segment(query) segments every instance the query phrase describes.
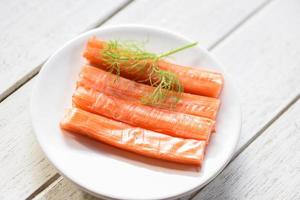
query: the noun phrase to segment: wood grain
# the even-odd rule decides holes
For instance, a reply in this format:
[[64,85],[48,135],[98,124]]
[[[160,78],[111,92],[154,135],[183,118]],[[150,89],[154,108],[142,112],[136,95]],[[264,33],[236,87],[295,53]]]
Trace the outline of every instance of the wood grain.
[[[38,0],[26,1],[25,0],[11,1],[5,0],[1,2],[0,13],[0,81],[0,100],[29,78],[37,70],[39,65],[60,45],[77,34],[98,24],[118,9],[128,1],[121,0],[113,1],[91,1],[87,4],[85,0],[73,1],[66,0],[60,1],[36,1]],[[44,155],[41,151],[32,133],[29,111],[29,96],[31,92],[31,88],[34,81],[31,81],[0,104],[0,132],[1,136],[0,143],[0,199],[23,199],[27,197],[49,179],[54,176],[56,172],[46,159]]]
[[41,150],[32,132],[29,110],[30,95],[32,86],[35,82],[30,80],[30,82],[22,87],[22,88],[6,99],[0,104],[0,135],[1,133],[0,147],[0,199],[23,199],[28,196],[48,179],[52,177],[56,172],[52,166],[47,160]]
[[[245,145],[252,141],[260,131],[282,111],[286,105],[298,96],[300,92],[300,88],[296,86],[300,84],[300,57],[298,56],[300,52],[300,39],[299,41],[300,30],[297,24],[300,24],[300,13],[298,10],[300,2],[296,0],[285,0],[273,2],[262,12],[249,21],[243,28],[239,30],[229,38],[214,51],[217,56],[225,63],[226,68],[235,80],[241,98],[243,114],[243,124],[242,133],[237,153]],[[227,173],[225,177],[221,176],[214,180],[207,187],[210,189],[204,189],[195,199],[214,193],[216,187],[220,187],[221,191],[223,186],[220,182],[224,181],[229,176],[234,176]],[[221,193],[217,198],[222,199]],[[253,188],[252,183],[249,183]]]
[[[177,1],[177,6],[172,8],[173,15],[163,20],[158,16],[162,15],[169,4],[164,4],[156,11],[160,15],[153,15],[152,18],[147,18],[145,12],[143,12],[146,7],[151,10],[151,8],[155,9],[157,7],[158,1],[148,1],[146,5],[144,1],[138,1],[131,4],[124,10],[107,22],[108,25],[114,25],[120,23],[137,23],[154,25],[164,27],[168,24],[170,29],[177,29],[176,24],[170,20],[178,21],[177,25],[186,24],[189,18],[185,18],[186,21],[180,21],[174,13],[179,13],[185,10],[191,10],[190,17],[195,15],[202,19],[209,13],[211,9],[221,9],[209,18],[209,25],[207,20],[200,20],[199,22],[200,26],[195,30],[192,24],[181,29],[186,31],[182,32],[188,34],[193,33],[190,37],[197,36],[196,40],[203,40],[208,42],[205,45],[209,47],[219,40],[229,31],[245,18],[254,10],[261,6],[262,1],[253,1],[251,5],[241,2],[241,5],[246,7],[238,7],[237,2],[230,1],[224,2],[223,7],[219,1],[210,1],[206,4],[202,2],[198,6],[202,10],[195,10],[190,8],[197,7],[197,2],[192,0],[191,4],[185,4],[181,1]],[[87,194],[79,190],[68,181],[63,179],[59,181],[58,185],[54,184],[50,185],[42,194],[39,198],[46,197],[50,199],[61,198],[82,199]],[[233,3],[237,6],[235,12],[229,12],[227,4]],[[222,21],[225,17],[226,25],[221,29],[215,24],[224,24]],[[214,41],[211,37],[211,33],[218,33],[218,37],[214,37]],[[151,19],[157,23],[151,24]],[[223,15],[219,15],[216,13],[224,13]],[[203,29],[202,30],[202,26],[207,28]],[[169,26],[171,25],[175,25],[175,27]],[[164,22],[168,21],[168,23]]]
[[242,23],[246,19],[262,7],[270,1],[268,0],[254,0],[250,1],[246,0],[227,0],[223,1],[215,0],[191,0],[187,2],[180,0],[167,0],[163,1],[157,0],[153,0],[149,1],[145,0],[140,0],[132,3],[124,10],[103,25],[113,25],[127,23],[149,25],[163,28],[180,33],[199,42],[200,45],[206,48],[209,48]]
[[[295,41],[299,32],[297,28],[299,13],[295,13],[297,6],[296,1],[280,1],[273,3],[259,14],[239,28],[232,36],[214,50],[215,54],[225,63],[225,67],[228,72],[235,80],[241,95],[242,105],[244,112],[243,128],[241,142],[239,147],[241,147],[253,138],[257,132],[275,116],[300,90],[291,87],[299,83],[299,68],[295,67],[300,63],[296,55],[299,54],[299,40]],[[200,1],[199,5],[194,1],[190,5],[182,3],[179,0],[174,8],[169,8],[167,4],[161,2],[160,6],[152,5],[152,1],[139,3],[139,1],[132,4],[127,8],[106,24],[115,24],[127,22],[143,23],[165,27],[178,31],[197,40],[206,41],[203,45],[207,47],[212,46],[235,27],[254,10],[261,6],[264,1],[237,1],[233,7],[235,9],[224,7],[235,1],[208,1],[204,3]],[[44,196],[59,198],[56,194],[62,194],[70,199],[83,199],[85,194],[78,190],[67,181],[59,180],[60,185],[53,184],[45,190]],[[28,91],[23,93],[18,97],[7,98],[7,102],[18,102],[18,106],[12,103],[7,103],[7,113],[14,107],[20,107],[25,106],[22,100],[27,95]],[[23,130],[22,123],[26,123],[30,122],[29,116],[24,116],[13,123],[17,126],[20,123],[21,132],[16,134],[22,134],[27,131]],[[189,18],[182,18],[177,14],[187,10],[194,16],[199,16],[199,20],[189,21]],[[161,13],[145,15],[145,12],[137,11],[145,6],[150,8],[158,8]],[[218,25],[222,26],[225,23],[227,28],[218,29]],[[219,35],[214,39],[210,37],[217,32]],[[4,124],[10,123],[13,119],[7,119]],[[32,175],[43,172],[31,171]],[[161,6],[169,9],[167,14]],[[166,21],[158,19],[161,14]],[[16,146],[20,145],[20,141],[13,144]],[[277,30],[278,24],[280,28],[286,30]],[[141,14],[137,16],[135,12],[140,12]],[[12,98],[21,98],[18,100],[12,100]],[[80,194],[72,196],[75,192]],[[202,12],[211,17],[206,17]],[[225,17],[229,22],[224,22]],[[39,151],[37,148],[31,151]],[[152,7],[147,6],[148,2]],[[296,15],[296,19],[291,17]],[[29,129],[28,134],[32,134]],[[14,162],[13,158],[9,162]],[[26,181],[30,182],[31,178]],[[23,91],[22,87],[19,91]],[[220,2],[223,2],[222,7]],[[67,189],[63,187],[66,185]]]
[[100,198],[95,197],[83,191],[76,186],[74,184],[67,180],[62,177],[58,179],[46,189],[33,199],[36,200],[55,200],[64,199],[73,200],[77,199],[92,200],[100,200]]
[[[300,57],[298,56],[300,52],[300,40],[297,39],[300,33],[297,24],[299,24],[300,14],[297,10],[299,3],[297,0],[281,1],[273,2],[263,10],[252,18],[242,26],[227,39],[216,47],[213,51],[224,64],[227,72],[235,80],[238,91],[239,91],[243,110],[243,125],[241,139],[237,150],[237,154],[246,145],[254,139],[259,132],[275,118],[285,107],[290,102],[299,94],[299,88],[294,86],[298,86],[300,82],[299,73]],[[189,34],[189,24],[183,29]],[[205,191],[210,194],[214,194],[214,186],[212,190]],[[215,184],[214,181],[207,187],[211,187]],[[56,188],[50,191],[56,194]],[[221,194],[218,199],[223,199]],[[222,188],[221,184],[217,186]]]
[[0,76],[0,100],[5,97],[21,84],[25,82],[28,78],[37,73],[41,64],[60,46],[68,40],[80,33],[99,24],[128,1],[125,0],[114,0],[116,1],[104,0],[100,1],[94,0],[87,1],[83,0],[74,1],[70,0],[55,1],[47,0],[46,1],[34,0],[29,1],[25,0],[2,0],[0,10]]
[[279,0],[271,3],[265,10],[254,17],[247,23],[233,34],[229,38],[214,49],[213,52],[220,60],[224,65],[226,70],[235,82],[242,104],[243,122],[242,134],[240,139],[239,148],[246,144],[258,132],[270,121],[290,102],[300,93],[300,88],[296,87],[300,84],[300,56],[300,39],[299,41],[300,30],[297,25],[300,24],[300,13],[298,9],[300,5],[300,1],[296,0]]
[[[46,60],[53,51],[65,42],[79,33],[97,25],[109,15],[127,2],[129,0],[122,0],[112,1],[106,0],[102,1],[92,0],[88,3],[84,0],[74,2],[70,0],[63,0],[58,3],[50,0],[44,1],[33,0],[29,2],[25,0],[5,0],[0,10],[0,19],[3,19],[0,25],[1,34],[0,37],[0,80],[2,80],[0,86],[0,100],[4,98],[38,72],[42,63]],[[216,0],[206,1],[189,1],[188,4],[180,0],[158,1],[160,0],[148,1],[143,0],[134,2],[127,12],[123,12],[114,21],[107,24],[134,23],[147,24],[164,27],[184,33],[189,32],[188,36],[191,36],[198,40],[204,46],[208,46],[217,41],[234,27],[239,24],[242,19],[262,4],[268,0],[239,1],[237,0],[227,0],[224,2]],[[190,19],[195,19],[201,28],[197,26],[190,26],[188,31],[180,30],[185,28],[187,23],[192,24]]]
[[300,100],[294,105],[262,135],[259,137],[244,151],[216,178],[212,184],[205,188],[194,199],[204,200],[208,199],[223,200],[231,200],[240,199],[247,200],[262,199],[266,200],[281,199],[293,200],[300,199],[300,149]]

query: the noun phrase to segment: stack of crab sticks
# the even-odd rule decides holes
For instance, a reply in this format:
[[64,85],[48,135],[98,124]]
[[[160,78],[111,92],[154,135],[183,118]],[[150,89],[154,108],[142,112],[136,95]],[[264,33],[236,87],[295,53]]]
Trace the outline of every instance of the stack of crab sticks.
[[215,131],[216,120],[220,105],[219,96],[223,87],[224,81],[222,74],[205,69],[177,65],[166,61],[166,57],[195,46],[195,42],[161,54],[157,54],[145,51],[136,41],[126,41],[122,42],[114,40],[105,41],[94,38],[90,38],[82,55],[87,59],[87,64],[83,66],[78,76],[76,89],[72,97],[73,107],[67,110],[60,124],[61,128],[75,134],[80,134],[121,149],[129,151],[145,156],[174,162],[201,166],[205,156],[205,150],[209,142],[211,134]]

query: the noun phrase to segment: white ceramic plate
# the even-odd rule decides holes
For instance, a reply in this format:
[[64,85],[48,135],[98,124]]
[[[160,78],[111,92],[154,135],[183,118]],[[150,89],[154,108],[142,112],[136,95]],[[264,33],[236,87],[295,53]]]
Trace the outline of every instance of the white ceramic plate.
[[[55,53],[46,63],[39,74],[32,96],[31,107],[32,121],[37,138],[44,152],[48,158],[58,170],[63,175],[87,191],[101,197],[124,199],[161,199],[177,197],[194,191],[202,187],[215,177],[226,165],[232,156],[239,137],[241,118],[240,107],[237,94],[233,87],[229,77],[225,74],[225,86],[221,96],[222,104],[217,121],[216,133],[214,134],[208,147],[204,163],[200,171],[197,167],[185,166],[143,157],[117,149],[101,143],[82,137],[74,137],[70,134],[64,134],[59,127],[59,123],[63,116],[65,109],[71,106],[71,97],[75,87],[76,79],[82,65],[86,62],[83,58],[82,54],[86,41],[94,36],[104,39],[109,39],[149,41],[146,49],[158,53],[187,44],[190,40],[182,36],[164,30],[151,27],[130,25],[119,26],[96,29],[85,33],[70,41]],[[195,47],[174,55],[172,60],[178,64],[194,66],[202,66],[223,72],[222,67],[209,52],[199,47]]]

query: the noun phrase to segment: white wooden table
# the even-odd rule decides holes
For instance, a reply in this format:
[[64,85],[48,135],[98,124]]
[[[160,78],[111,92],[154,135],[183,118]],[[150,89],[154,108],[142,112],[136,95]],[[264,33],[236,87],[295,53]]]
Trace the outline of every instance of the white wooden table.
[[255,199],[285,199],[292,200],[300,199],[300,33],[300,0],[163,0],[140,0],[136,1],[124,0],[64,0],[60,1],[50,0],[0,0],[0,176],[0,199],[10,200],[17,199],[95,199],[92,196],[82,191],[59,175],[43,154],[33,134],[29,112],[30,94],[37,75],[44,61],[63,43],[84,31],[101,26],[126,23],[145,24],[167,28],[181,33],[197,41],[216,55],[226,67],[226,71],[231,75],[235,82],[241,98],[243,117],[243,123],[240,141],[234,157],[222,173],[206,186],[196,193],[182,199],[226,199],[230,200]]

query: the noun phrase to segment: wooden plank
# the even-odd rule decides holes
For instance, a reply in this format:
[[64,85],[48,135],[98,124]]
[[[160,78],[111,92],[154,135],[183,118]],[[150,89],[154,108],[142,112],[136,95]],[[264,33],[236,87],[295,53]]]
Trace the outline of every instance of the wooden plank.
[[[300,30],[297,25],[300,23],[300,14],[296,8],[300,6],[300,2],[296,0],[284,0],[274,2],[261,13],[249,21],[243,28],[239,30],[229,38],[215,50],[216,55],[226,64],[227,69],[234,78],[241,97],[243,114],[243,125],[241,138],[238,148],[238,152],[245,145],[252,141],[261,130],[266,126],[283,110],[285,106],[299,95],[300,88],[296,86],[300,84],[300,67],[299,69],[300,61],[299,55],[300,51],[300,43],[299,38]],[[207,187],[210,189],[204,189],[195,199],[201,196],[209,196],[209,194],[214,193],[216,186],[222,188],[221,182],[226,180],[229,173],[225,177],[221,176],[214,180]],[[222,196],[217,197],[222,199]]]
[[[198,29],[194,30],[192,24],[189,24],[190,28],[195,31],[191,33],[187,26],[182,28],[187,35],[193,33],[190,36],[197,38],[197,40],[203,40],[208,42],[204,45],[208,47],[212,45],[219,40],[222,36],[224,34],[241,21],[253,10],[255,10],[255,6],[260,7],[262,2],[260,1],[255,2],[253,1],[251,5],[243,3],[238,6],[235,2],[236,12],[229,11],[227,5],[228,3],[235,3],[231,1],[223,2],[222,6],[219,1],[210,1],[205,4],[203,3],[199,4],[195,1],[192,1],[191,4],[185,4],[181,1],[175,1],[176,6],[171,9],[172,13],[179,13],[189,9],[191,12],[189,17],[196,16],[201,19],[210,13],[214,9],[219,8],[220,10],[213,15],[212,16],[208,25],[207,20],[200,20]],[[161,16],[170,4],[164,4],[159,6],[159,10],[155,10],[158,14],[153,14],[152,19],[157,23],[152,24],[150,18],[145,18],[143,10],[147,7],[150,10],[158,7],[157,5],[163,3],[156,1],[148,1],[146,6],[144,7],[145,2],[141,1],[137,1],[128,6],[125,10],[114,17],[106,23],[110,25],[120,23],[118,22],[127,23],[142,23],[159,26],[164,27],[168,24],[167,28],[173,29],[177,29],[180,24],[187,24],[186,21],[180,21],[181,17],[174,15],[167,16],[168,18],[162,21],[160,16]],[[75,187],[68,180],[63,179],[59,181],[58,185],[53,184],[41,195],[51,199],[54,199],[58,197],[63,199],[68,198],[72,195],[76,199],[81,199],[83,194],[87,195]],[[190,8],[197,7],[198,4],[201,10],[195,10]],[[221,28],[215,25],[218,24],[226,24]],[[219,33],[219,35],[213,38],[211,34]],[[201,25],[206,28],[202,31]],[[216,13],[223,13],[223,15],[217,15]],[[197,35],[197,31],[203,33]],[[214,24],[213,27],[209,25]],[[189,18],[185,18],[187,21]],[[223,20],[227,22],[223,23]],[[173,23],[178,21],[178,23]],[[174,22],[170,22],[174,20]]]
[[[0,10],[0,28],[1,32],[0,39],[0,78],[1,82],[0,87],[0,99],[20,84],[19,80],[24,78],[24,73],[29,78],[39,64],[40,64],[63,42],[77,34],[98,24],[126,3],[128,1],[118,0],[113,2],[109,1],[89,1],[88,5],[85,1],[81,0],[75,2],[67,0],[61,1],[21,1],[3,1]],[[33,82],[31,81],[0,104],[0,132],[1,136],[0,145],[0,199],[24,199],[37,189],[49,179],[54,176],[56,172],[46,159],[40,149],[32,133],[29,111],[29,96]]]
[[[197,29],[200,33],[202,31],[202,27],[206,27],[208,23],[212,23],[216,24],[223,23],[223,17],[227,16],[227,20],[233,23],[226,23],[228,27],[221,32],[219,36],[214,39],[216,40],[208,39],[212,36],[210,34],[215,31],[218,31],[218,29],[213,29],[212,25],[208,34],[201,33],[201,37],[204,42],[206,37],[208,42],[207,45],[212,45],[219,40],[222,36],[224,34],[239,23],[237,17],[241,22],[246,17],[254,10],[258,7],[260,7],[263,1],[252,1],[251,6],[249,4],[242,1],[237,1],[235,4],[234,9],[231,8],[230,13],[227,9],[228,4],[235,1],[229,0],[227,1],[223,1],[223,6],[219,5],[220,1],[208,1],[204,4],[202,1],[201,4],[205,5],[205,9],[202,11],[209,9],[213,13],[220,13],[224,12],[224,15],[212,15],[208,20],[202,20]],[[17,137],[21,134],[24,134],[28,140],[34,140],[32,135],[31,128],[27,130],[23,130],[25,128],[22,124],[26,123],[30,123],[30,117],[28,114],[24,115],[14,122],[13,118],[4,120],[3,125],[4,127],[11,123],[10,127],[16,126],[15,130],[22,130],[24,131],[14,131],[14,129],[11,129],[10,138]],[[31,89],[30,85],[28,90],[23,89],[23,87],[17,92],[22,93],[18,96],[15,94],[11,96],[5,100],[6,104],[5,103],[6,112],[11,112],[10,110],[18,109],[20,107],[26,107],[28,106],[23,99],[28,98]],[[21,171],[18,175],[26,177],[23,179],[19,177],[19,181],[22,181],[21,185],[27,183],[35,185],[33,186],[27,186],[31,188],[28,191],[38,187],[39,184],[43,184],[42,181],[38,182],[31,183],[32,179],[36,179],[35,175],[40,176],[44,181],[48,180],[51,175],[48,176],[44,175],[39,175],[44,173],[43,171],[47,171],[51,172],[53,178],[55,174],[55,170],[54,172],[50,165],[48,169],[35,169],[34,171],[30,171],[28,176],[23,175]],[[46,190],[52,193],[62,193],[67,196],[71,197],[73,193],[77,193],[76,189],[72,189],[73,187],[68,186],[69,189],[64,189],[63,186],[65,182],[63,181],[59,187],[51,185]],[[196,15],[196,13],[200,13],[199,10],[195,10],[192,8],[196,7],[198,1],[193,1],[189,9],[185,4],[184,8],[180,3],[180,6],[172,8],[168,8],[170,13],[171,11],[175,17],[180,10],[178,9],[182,7],[181,12],[188,10],[195,12],[193,15]],[[15,173],[9,174],[8,177],[6,173],[1,175],[6,176],[4,177],[0,176],[3,181],[3,185],[10,185],[14,181],[12,178],[17,175]],[[134,4],[138,6],[134,9],[130,6],[127,8],[131,10],[125,12],[134,12],[143,6],[147,7],[148,3],[152,4],[152,1],[142,2],[145,4],[138,3],[139,1]],[[189,28],[193,29],[196,24],[190,23],[185,23],[186,27],[184,28],[182,33],[190,33]],[[30,169],[30,164],[24,166],[22,165],[16,166],[15,172],[25,169]],[[33,145],[28,147],[30,151],[37,152],[37,155],[42,154],[38,148]],[[37,161],[42,158],[33,154],[31,158],[33,163]],[[22,141],[17,141],[11,140],[14,147],[20,146]],[[11,165],[16,161],[12,158],[6,161]],[[3,155],[8,154],[5,147],[1,148]],[[16,192],[15,196],[22,192],[22,188],[21,190]],[[53,194],[44,194],[50,196],[56,196]],[[140,17],[141,23],[145,18]],[[180,23],[184,23],[182,21],[178,21],[178,27]],[[25,155],[20,152],[21,157]],[[7,170],[1,169],[4,173]],[[113,22],[109,22],[108,24],[113,24]],[[194,34],[196,35],[196,30],[194,30]],[[11,190],[11,194],[13,194],[13,190]],[[160,24],[161,27],[165,24]],[[176,23],[176,19],[175,21],[171,23]],[[20,162],[26,162],[22,161],[20,158]],[[235,5],[239,3],[239,6]],[[130,19],[129,15],[127,19]],[[200,38],[194,38],[198,40]],[[17,98],[19,100],[13,100]],[[3,132],[0,128],[0,132]],[[235,15],[231,13],[236,13]]]
[[262,135],[259,137],[244,151],[215,179],[214,183],[203,189],[194,199],[204,200],[209,199],[220,199],[225,200],[240,199],[247,200],[262,199],[266,200],[281,199],[300,199],[300,164],[299,160],[300,156],[300,133],[300,100],[294,105]]
[[[32,199],[37,200],[56,200],[60,199],[77,200],[102,200],[102,198],[99,198],[92,195],[86,192],[85,192],[68,180],[62,177],[60,177],[48,187],[34,198]],[[172,200],[185,200],[189,199],[189,195],[185,197],[177,198]]]
[[[297,24],[299,24],[300,14],[297,10],[300,2],[296,0],[282,1],[273,2],[260,13],[251,19],[216,48],[213,51],[217,56],[225,65],[226,70],[233,78],[236,82],[237,88],[240,94],[243,111],[243,125],[241,139],[237,151],[238,152],[249,142],[267,125],[282,111],[287,104],[299,94],[299,88],[295,87],[300,83],[299,72],[300,57],[298,56],[300,51],[300,40],[297,39],[300,33]],[[189,34],[189,24],[186,24],[186,33]],[[207,191],[213,195],[214,189]],[[58,191],[54,189],[50,191],[54,193]],[[214,184],[214,180],[209,186]],[[222,185],[217,186],[222,187]]]
[[[255,141],[230,164],[216,180],[218,184],[210,185],[201,192],[195,199],[203,200],[208,199],[227,199],[229,200],[236,199],[300,199],[300,177],[296,175],[300,174],[300,163],[298,159],[300,155],[300,147],[299,149],[300,135],[296,133],[300,132],[300,100],[298,103],[291,108],[260,137]],[[61,177],[48,188],[35,198],[36,200],[41,199],[53,200],[58,199],[98,199],[78,189],[71,183]]]
[[77,199],[92,200],[100,200],[100,198],[95,197],[83,191],[76,186],[74,184],[67,180],[62,177],[60,177],[47,188],[37,196],[33,199],[36,200],[55,200],[64,199],[73,200]]
[[296,0],[281,0],[272,2],[265,10],[253,18],[243,27],[230,36],[226,41],[222,43],[213,51],[225,66],[225,68],[234,80],[240,95],[242,105],[243,121],[243,125],[239,148],[245,144],[283,109],[290,102],[300,93],[300,88],[295,86],[300,85],[300,67],[300,57],[298,56],[300,52],[300,39],[299,41],[300,30],[297,25],[300,24],[300,13],[297,8],[300,6],[300,1]]
[[250,1],[246,0],[227,0],[223,1],[215,0],[191,0],[187,2],[180,0],[164,0],[166,1],[154,0],[150,1],[144,0],[140,0],[132,3],[124,10],[104,24],[107,25],[112,25],[125,23],[129,23],[146,25],[150,25],[167,29],[181,33],[186,36],[194,39],[199,42],[200,45],[206,48],[209,48],[242,23],[246,19],[270,1],[268,0],[254,0]]
[[[88,4],[83,0],[76,1],[66,0],[58,2],[52,1],[40,1],[36,0],[30,1],[23,0],[15,1],[5,0],[0,10],[0,18],[4,23],[0,24],[1,35],[0,36],[0,64],[0,80],[3,80],[0,85],[0,100],[4,98],[32,76],[37,73],[41,65],[52,52],[68,39],[104,20],[107,15],[125,3],[126,0],[109,1],[109,0],[102,1],[92,0]],[[120,15],[109,24],[130,23],[150,24],[164,27],[185,33],[188,32],[187,36],[192,36],[205,46],[208,46],[215,42],[228,32],[242,20],[246,16],[267,0],[240,1],[236,0],[227,0],[226,3],[217,0],[205,1],[189,1],[189,5],[182,1],[178,0],[174,1],[146,1],[145,0],[135,2],[128,11]],[[193,24],[190,19],[195,19],[201,27],[195,26],[189,26],[189,31],[184,30],[187,24]]]
[[[101,198],[98,198],[88,193],[83,191],[78,187],[76,186],[71,182],[62,177],[60,177],[48,187],[33,199],[36,200],[58,200],[62,199],[75,200],[101,200]],[[176,200],[184,200],[189,198],[183,197],[185,198],[173,199]]]
[[0,104],[0,131],[1,135],[0,146],[0,199],[23,199],[27,197],[48,179],[52,177],[56,172],[52,166],[46,159],[39,146],[32,132],[29,110],[30,95],[32,86],[35,81],[31,81]]
[[0,13],[0,68],[0,100],[1,100],[38,71],[39,67],[47,58],[55,50],[65,42],[79,33],[84,31],[97,25],[125,4],[128,0],[114,0],[116,1],[104,0],[100,1],[94,0],[87,1],[83,0],[74,1],[70,0],[57,1],[45,0],[47,1],[33,0],[29,1],[25,0],[5,0],[1,2]]

